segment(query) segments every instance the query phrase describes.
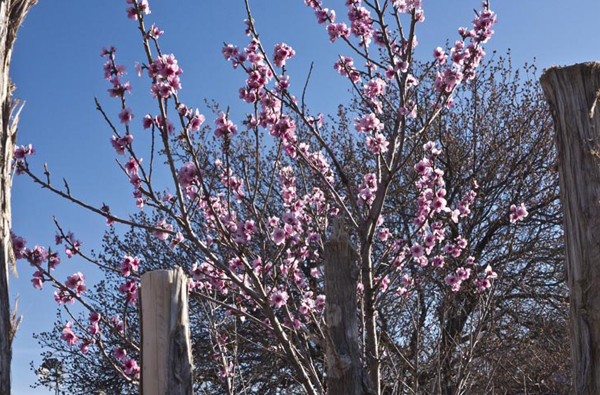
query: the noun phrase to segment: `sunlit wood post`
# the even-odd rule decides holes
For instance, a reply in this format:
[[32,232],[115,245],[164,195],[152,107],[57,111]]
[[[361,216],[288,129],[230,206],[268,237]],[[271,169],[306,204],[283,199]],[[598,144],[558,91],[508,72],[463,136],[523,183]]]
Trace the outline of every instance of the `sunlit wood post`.
[[591,62],[565,67],[552,67],[541,76],[541,84],[552,111],[555,126],[561,194],[564,216],[567,279],[570,292],[571,349],[574,395],[591,395],[600,394],[600,62]]
[[189,285],[187,277],[181,268],[176,267],[172,270],[160,270],[148,272],[141,276],[141,306],[142,340],[141,393],[145,395],[193,395],[193,366],[191,348],[188,309],[188,297]]

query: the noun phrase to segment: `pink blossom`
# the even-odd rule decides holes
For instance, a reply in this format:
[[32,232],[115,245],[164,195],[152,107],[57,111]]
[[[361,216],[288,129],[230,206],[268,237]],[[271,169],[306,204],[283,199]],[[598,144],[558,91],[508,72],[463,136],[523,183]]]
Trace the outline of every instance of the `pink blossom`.
[[379,78],[373,78],[366,84],[364,88],[364,92],[365,96],[373,100],[377,98],[377,96],[383,95],[385,93],[387,85],[385,81]]
[[124,330],[124,322],[121,320],[119,315],[116,315],[111,318],[111,321],[115,327],[119,332],[123,332]]
[[410,251],[413,256],[413,257],[418,258],[423,256],[425,252],[424,248],[420,245],[418,244],[414,244],[410,249]]
[[237,126],[233,124],[233,122],[227,118],[227,116],[225,113],[221,112],[219,116],[215,121],[216,128],[214,132],[217,138],[221,138],[223,137],[228,138],[234,135],[237,130]]
[[271,295],[269,301],[270,299],[271,304],[277,308],[279,308],[287,303],[288,297],[288,295],[286,291],[275,290]]
[[140,261],[141,260],[137,257],[134,258],[128,255],[126,255],[123,260],[120,267],[120,270],[123,276],[126,277],[130,276],[132,272],[137,272],[139,268]]
[[111,137],[111,144],[116,151],[118,155],[124,155],[126,147],[131,144],[133,140],[133,136],[130,134],[128,134],[120,138],[117,138],[114,136]]
[[280,228],[275,228],[271,235],[271,239],[278,245],[282,244],[285,240],[285,232],[284,230]]
[[497,278],[497,273],[493,271],[492,267],[490,265],[486,265],[488,266],[485,269],[485,273],[488,279],[489,278],[493,279]]
[[386,139],[384,135],[380,133],[377,133],[372,136],[367,136],[366,146],[375,154],[379,154],[387,152],[389,143]]
[[441,47],[437,47],[434,51],[433,55],[435,60],[437,60],[440,65],[441,65],[445,64],[446,60],[447,60],[448,56]]
[[341,76],[348,77],[352,82],[357,83],[361,78],[360,72],[356,69],[354,67],[353,59],[350,57],[342,57],[334,64],[334,68]]
[[133,305],[136,303],[137,299],[138,284],[137,284],[136,280],[132,279],[121,285],[120,284],[119,291],[121,293],[126,294],[126,300],[127,300],[129,304]]
[[85,278],[82,272],[77,272],[68,277],[64,285],[75,292],[78,297],[82,294],[86,292],[86,287],[84,283]]
[[[138,161],[137,161],[132,157],[125,163],[124,167],[127,173],[130,175],[138,174]],[[139,163],[143,160],[140,158]]]
[[186,188],[193,185],[197,185],[199,182],[198,178],[199,174],[198,170],[196,166],[193,162],[189,162],[181,168],[178,174],[178,180],[180,184],[183,188]]
[[196,111],[194,115],[191,119],[189,125],[190,130],[195,131],[199,130],[201,125],[205,122],[205,118],[204,115],[200,114],[198,110],[196,108]]
[[89,326],[88,331],[90,335],[94,335],[100,333],[100,328],[97,322],[96,322],[94,323],[93,323]]
[[281,67],[285,66],[287,58],[289,59],[295,55],[295,51],[291,47],[284,43],[279,43],[275,45],[274,55],[273,58],[273,62],[276,67]]
[[481,290],[482,292],[491,287],[491,283],[488,279],[484,279],[478,278],[475,280],[475,284],[480,292]]
[[327,26],[327,31],[329,35],[331,44],[335,42],[337,38],[347,38],[349,37],[351,32],[350,31],[345,23],[333,23]]
[[456,276],[462,281],[463,281],[469,278],[471,273],[471,269],[467,268],[459,267],[456,271]]
[[524,203],[522,203],[518,206],[514,205],[514,204],[510,206],[510,222],[513,223],[518,222],[516,221],[521,221],[528,216],[528,212],[526,208]]
[[145,115],[142,122],[142,125],[144,129],[147,129],[153,126],[154,124],[154,120],[151,115]]
[[122,124],[129,125],[130,121],[134,118],[134,114],[133,114],[131,109],[129,108],[125,108],[120,112],[118,116]]
[[445,279],[446,284],[450,285],[452,290],[452,291],[457,292],[460,290],[461,281],[459,277],[452,274],[449,274]]
[[317,22],[320,24],[324,24],[328,22],[333,23],[335,22],[336,14],[334,10],[329,11],[328,7],[322,9],[317,9],[316,8],[315,13],[317,17]]
[[432,261],[433,266],[436,267],[440,268],[444,266],[445,260],[443,256],[438,255],[433,258]]
[[318,311],[323,311],[325,307],[326,297],[326,296],[321,294],[316,297],[316,302],[315,306]]
[[33,277],[31,280],[32,284],[35,289],[42,289],[43,283],[45,281],[43,277],[44,273],[43,270],[39,270],[35,272],[34,271]]
[[15,256],[16,259],[20,259],[24,258],[25,254],[26,246],[26,239],[23,238],[15,235],[15,234],[11,232],[11,239],[13,248],[13,252]]
[[138,376],[140,372],[140,369],[137,363],[134,359],[128,359],[124,361],[124,370],[125,374],[130,375]]
[[[173,230],[173,226],[167,223],[165,219],[162,219],[153,226],[158,229],[163,229],[167,231],[171,231]],[[159,230],[153,230],[153,235],[161,240],[166,240],[169,236],[170,232],[163,232]]]
[[80,343],[80,349],[83,354],[87,354],[89,351],[89,346],[94,344],[96,343],[95,339],[84,339],[82,343],[81,345]]
[[115,348],[114,349],[113,354],[115,358],[121,361],[125,361],[127,358],[127,351],[122,348],[117,347]]
[[371,113],[366,115],[361,118],[356,118],[354,122],[355,129],[359,132],[371,133],[380,131],[384,129],[384,125],[377,117],[374,113]]
[[177,232],[175,236],[169,245],[172,249],[179,245],[182,241],[183,243],[184,238],[183,234],[181,232]]
[[27,156],[29,155],[33,155],[35,152],[33,147],[32,144],[30,144],[26,146],[17,146],[14,151],[14,158],[18,160],[19,159],[23,159]]
[[62,331],[61,339],[65,340],[69,346],[73,346],[79,342],[79,339],[72,330],[72,322],[68,321],[66,325],[64,327]]
[[149,30],[148,31],[148,37],[156,40],[157,39],[164,34],[164,31],[159,29],[154,23],[153,23]]
[[91,312],[93,313],[90,313],[89,320],[92,323],[97,323],[99,322],[101,318],[101,314],[95,312]]

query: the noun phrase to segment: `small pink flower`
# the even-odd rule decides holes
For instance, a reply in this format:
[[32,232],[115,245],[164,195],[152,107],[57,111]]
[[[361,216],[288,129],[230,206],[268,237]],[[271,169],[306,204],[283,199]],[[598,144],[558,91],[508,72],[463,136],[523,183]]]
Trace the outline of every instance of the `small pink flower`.
[[437,47],[434,51],[434,53],[433,55],[435,60],[437,60],[440,65],[441,65],[445,64],[446,60],[447,60],[448,56],[441,47]]
[[29,155],[33,155],[35,152],[32,145],[30,144],[27,146],[17,146],[15,149],[14,154],[14,158],[17,159],[23,159],[27,156]]
[[489,264],[485,269],[485,273],[488,279],[489,278],[493,279],[497,278],[497,273],[493,271],[492,267]]
[[129,125],[130,121],[134,118],[134,114],[133,114],[131,109],[129,108],[125,108],[120,112],[118,116],[122,124]]
[[77,272],[68,277],[64,285],[75,292],[78,297],[82,294],[86,292],[86,287],[84,283],[85,278],[82,272]]
[[423,256],[425,252],[424,248],[420,245],[418,244],[414,244],[410,249],[410,251],[413,256],[413,257],[418,258]]
[[92,323],[97,323],[100,321],[101,317],[101,316],[99,313],[93,312],[91,313],[90,314],[89,321]]
[[137,363],[134,359],[129,359],[124,361],[124,372],[128,375],[133,375],[138,376],[140,372],[140,369]]
[[[171,231],[173,230],[173,226],[167,223],[165,219],[161,219],[160,221],[156,223],[154,227],[159,229],[163,229],[167,231]],[[169,233],[167,232],[162,232],[158,230],[153,230],[153,235],[161,240],[165,240],[169,237]]]
[[271,294],[270,299],[271,304],[277,308],[279,308],[287,303],[288,297],[287,291],[283,291],[277,290]]
[[116,359],[123,361],[127,359],[127,355],[126,350],[125,350],[121,348],[115,348],[113,354]]
[[526,208],[524,203],[522,203],[518,206],[514,205],[511,205],[510,210],[510,222],[513,223],[518,222],[516,221],[521,221],[528,216],[528,212]]
[[284,230],[280,228],[276,228],[272,233],[271,236],[272,240],[278,245],[282,244],[285,240],[285,232]]
[[281,67],[285,66],[286,60],[289,59],[295,55],[295,51],[291,47],[284,43],[280,43],[275,45],[275,50],[274,54],[273,61],[276,67]]
[[126,255],[124,258],[123,262],[121,264],[120,270],[123,276],[126,277],[130,276],[132,272],[137,272],[139,268],[140,260],[138,257],[133,258],[133,257]]
[[79,342],[79,339],[72,330],[72,322],[68,321],[64,328],[62,332],[61,339],[65,340],[69,346],[73,346]]
[[199,130],[201,125],[205,122],[205,117],[196,110],[195,114],[190,121],[189,126],[190,130],[195,131]]

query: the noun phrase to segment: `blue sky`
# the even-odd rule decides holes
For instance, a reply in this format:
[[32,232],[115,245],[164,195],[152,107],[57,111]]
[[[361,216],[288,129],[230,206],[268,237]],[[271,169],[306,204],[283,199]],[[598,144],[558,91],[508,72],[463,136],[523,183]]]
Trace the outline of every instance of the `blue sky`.
[[[136,24],[125,17],[125,0],[42,0],[31,11],[19,33],[11,69],[11,77],[18,87],[14,96],[27,102],[21,116],[18,143],[33,143],[37,152],[31,161],[32,167],[41,174],[44,162],[48,162],[55,184],[66,176],[74,195],[97,206],[105,201],[117,215],[125,216],[136,211],[130,186],[117,170],[114,151],[109,144],[110,133],[94,108],[93,99],[96,95],[112,117],[116,119],[118,104],[105,93],[109,83],[102,78],[102,59],[98,56],[103,45],[117,46],[118,62],[127,66],[133,87],[132,107],[137,117],[134,122],[141,136],[140,117],[153,108],[147,107],[149,83],[136,77],[133,67],[134,61],[144,59]],[[248,38],[243,34],[245,13],[242,0],[182,0],[176,1],[150,0],[152,12],[149,19],[165,31],[161,45],[163,52],[175,54],[183,71],[181,96],[186,104],[201,107],[205,97],[231,107],[233,116],[241,117],[247,107],[236,98],[245,78],[243,73],[233,70],[220,54],[223,41],[245,46]],[[486,48],[488,54],[495,50],[502,54],[511,48],[514,65],[518,66],[535,58],[540,68],[600,59],[600,25],[597,20],[600,10],[599,0],[498,0],[491,5],[499,16],[495,35]],[[313,112],[333,113],[339,103],[345,103],[348,86],[331,68],[338,54],[349,54],[344,46],[329,44],[324,27],[317,24],[313,14],[301,0],[253,0],[251,4],[263,43],[270,47],[277,42],[286,42],[296,50],[297,56],[288,62],[293,86],[302,86],[312,60],[315,65],[306,101]],[[26,238],[30,244],[51,245],[55,231],[51,215],[56,215],[62,226],[75,232],[87,251],[99,248],[101,237],[105,229],[104,220],[66,202],[35,186],[25,177],[15,177],[13,193],[13,230]],[[11,279],[10,292],[12,297],[19,295],[19,311],[24,317],[15,341],[12,372],[14,395],[46,394],[46,390],[29,388],[35,379],[29,368],[30,361],[39,362],[40,349],[31,334],[51,329],[55,316],[56,306],[49,286],[42,291],[34,290],[29,282],[33,269],[19,261],[19,279]],[[423,0],[426,20],[418,34],[417,58],[430,58],[433,48],[456,38],[457,27],[466,25],[472,20],[472,10],[479,7],[479,0]],[[90,284],[98,280],[98,274],[80,259],[66,260],[65,256],[57,272],[60,279],[80,270],[86,273]],[[343,14],[343,0],[325,0],[325,5]]]

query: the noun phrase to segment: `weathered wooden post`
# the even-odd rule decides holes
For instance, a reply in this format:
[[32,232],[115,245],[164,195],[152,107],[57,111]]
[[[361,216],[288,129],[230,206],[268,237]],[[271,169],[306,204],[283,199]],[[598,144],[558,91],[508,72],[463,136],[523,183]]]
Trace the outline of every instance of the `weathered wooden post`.
[[600,395],[600,94],[600,62],[591,62],[565,67],[552,67],[543,74],[540,81],[552,111],[555,127],[561,194],[564,216],[567,279],[570,292],[571,349],[574,393],[578,395]]
[[357,308],[357,287],[360,271],[358,263],[358,255],[350,243],[349,236],[344,230],[342,222],[338,221],[334,224],[333,233],[325,245],[325,284],[326,306],[326,321],[328,328],[328,335],[326,351],[327,370],[327,395],[361,395],[369,393],[368,379],[362,364],[359,343]]
[[0,394],[10,394],[11,390],[10,380],[12,351],[12,340],[16,329],[10,313],[10,307],[8,287],[9,279],[9,266],[14,263],[10,233],[11,227],[11,211],[12,161],[15,144],[18,120],[18,111],[14,113],[16,103],[12,98],[13,85],[10,80],[9,73],[13,47],[18,29],[30,8],[35,4],[38,0],[0,0]]
[[190,337],[188,307],[188,295],[189,285],[187,277],[181,268],[176,267],[172,270],[160,270],[148,272],[141,276],[141,300],[142,343],[141,395],[193,395],[193,367]]

